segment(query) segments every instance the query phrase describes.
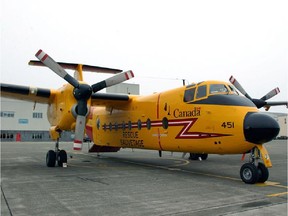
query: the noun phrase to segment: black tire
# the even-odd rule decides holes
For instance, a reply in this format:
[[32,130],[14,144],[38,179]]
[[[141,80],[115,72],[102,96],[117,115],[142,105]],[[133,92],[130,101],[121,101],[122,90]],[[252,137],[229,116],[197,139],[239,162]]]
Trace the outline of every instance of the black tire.
[[258,172],[259,176],[258,181],[259,183],[263,183],[268,180],[269,176],[269,171],[267,167],[264,167],[266,166],[262,163],[258,163]]
[[198,160],[199,155],[198,154],[190,153],[189,160]]
[[241,167],[240,172],[240,176],[243,182],[247,184],[255,184],[257,181],[258,183],[259,175],[258,169],[254,164],[250,163],[246,163]]
[[202,160],[206,160],[208,158],[208,154],[200,154],[190,153],[189,161],[190,160],[199,160],[199,156]]
[[208,154],[201,154],[201,159],[203,160],[207,160],[208,156]]
[[63,167],[63,163],[67,163],[67,154],[65,150],[61,150],[58,152],[57,161],[59,167]]
[[51,150],[49,150],[46,155],[46,163],[47,167],[55,167],[56,161],[56,155],[55,151]]

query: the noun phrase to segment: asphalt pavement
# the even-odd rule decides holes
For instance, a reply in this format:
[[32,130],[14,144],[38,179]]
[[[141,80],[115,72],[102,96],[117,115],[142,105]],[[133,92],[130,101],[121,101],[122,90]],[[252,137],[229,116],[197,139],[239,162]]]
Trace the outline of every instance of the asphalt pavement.
[[163,152],[161,159],[156,151],[152,151],[133,149],[123,149],[116,153],[103,153],[99,155],[87,153],[89,143],[85,145],[84,151],[76,153],[72,151],[72,143],[61,143],[60,147],[66,150],[68,154],[68,168],[59,167],[47,168],[45,162],[46,152],[54,147],[54,143],[15,143],[11,142],[1,143],[1,215],[22,215],[65,215],[69,216],[80,215],[126,215],[212,215],[287,215],[287,141],[277,140],[266,144],[273,166],[269,171],[270,176],[267,182],[263,184],[248,185],[242,182],[239,175],[240,168],[243,163],[240,155],[209,155],[206,161],[190,161],[187,154],[183,159],[181,153]]

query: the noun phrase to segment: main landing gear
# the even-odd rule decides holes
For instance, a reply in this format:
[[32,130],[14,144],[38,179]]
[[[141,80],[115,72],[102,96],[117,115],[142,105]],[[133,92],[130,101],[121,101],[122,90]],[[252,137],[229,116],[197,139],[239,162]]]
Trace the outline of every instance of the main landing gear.
[[59,147],[59,140],[58,138],[55,144],[55,151],[53,150],[49,150],[46,155],[46,165],[49,167],[55,167],[57,161],[58,166],[61,167],[66,167],[67,165],[67,154],[65,150],[60,150]]
[[208,154],[200,154],[190,153],[189,160],[206,160],[208,158]]
[[[240,176],[243,182],[247,184],[263,183],[268,180],[269,176],[269,172],[268,169],[263,163],[259,162],[261,150],[255,147],[251,151],[251,162],[243,164],[240,170]],[[271,165],[272,166],[267,152],[266,157],[266,158],[262,159],[266,162],[267,166]],[[262,150],[266,152],[266,149]]]

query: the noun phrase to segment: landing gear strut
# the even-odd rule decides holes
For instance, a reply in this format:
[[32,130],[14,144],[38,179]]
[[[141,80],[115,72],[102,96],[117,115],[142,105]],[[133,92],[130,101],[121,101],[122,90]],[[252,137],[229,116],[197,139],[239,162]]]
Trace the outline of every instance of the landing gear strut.
[[55,151],[51,150],[48,151],[46,155],[46,163],[47,167],[55,167],[57,160],[57,163],[59,167],[63,167],[67,166],[67,154],[65,150],[60,150],[59,147],[59,140],[58,138],[55,144]]
[[[240,170],[240,176],[243,182],[247,184],[263,183],[268,180],[269,176],[269,172],[268,169],[263,163],[259,162],[261,150],[255,147],[251,151],[251,162],[243,164]],[[267,161],[268,159],[270,163],[271,163],[269,159],[266,158]],[[269,157],[268,154],[266,155]]]

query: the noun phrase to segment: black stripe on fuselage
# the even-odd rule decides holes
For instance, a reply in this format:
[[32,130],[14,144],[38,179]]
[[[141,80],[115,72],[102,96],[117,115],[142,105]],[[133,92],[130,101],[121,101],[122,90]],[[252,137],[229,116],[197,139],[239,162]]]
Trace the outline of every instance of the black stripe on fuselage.
[[254,103],[248,99],[244,97],[237,95],[212,95],[202,100],[200,100],[192,102],[188,102],[188,104],[206,104],[217,105],[236,106],[240,106],[255,107]]

